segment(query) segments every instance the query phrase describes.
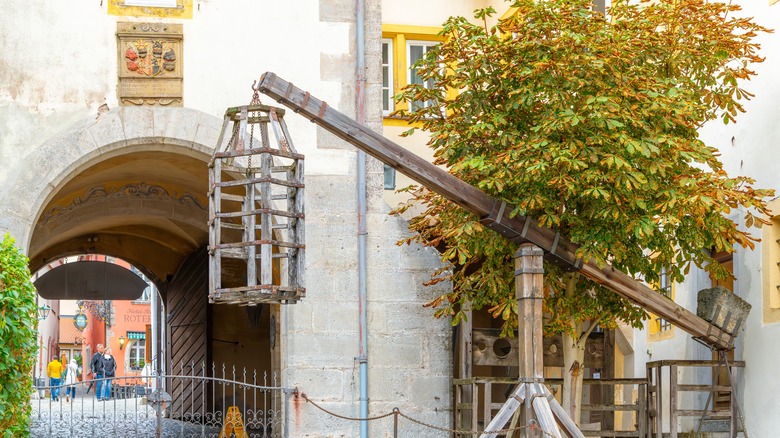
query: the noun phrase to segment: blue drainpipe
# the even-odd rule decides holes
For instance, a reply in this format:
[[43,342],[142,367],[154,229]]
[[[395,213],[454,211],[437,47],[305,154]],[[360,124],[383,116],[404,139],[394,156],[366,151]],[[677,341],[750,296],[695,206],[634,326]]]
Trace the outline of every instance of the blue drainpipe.
[[[367,236],[366,155],[364,151],[358,149],[357,156],[358,246],[358,287],[359,309],[359,367],[359,388],[360,418],[368,418],[368,366],[367,343],[367,287],[366,246]],[[364,18],[365,7],[364,0],[356,0],[356,60],[357,88],[356,119],[359,124],[365,124],[365,88],[366,84]],[[363,419],[360,423],[360,438],[368,438],[368,421]]]

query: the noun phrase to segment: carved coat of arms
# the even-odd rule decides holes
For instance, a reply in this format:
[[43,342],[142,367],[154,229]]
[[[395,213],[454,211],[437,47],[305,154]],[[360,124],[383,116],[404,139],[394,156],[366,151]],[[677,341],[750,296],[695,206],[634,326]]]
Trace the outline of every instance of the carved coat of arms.
[[173,44],[164,42],[159,40],[148,40],[140,39],[134,42],[126,43],[126,49],[124,53],[127,69],[140,75],[152,77],[169,72],[173,72],[176,67],[176,51]]
[[122,105],[169,105],[178,106],[182,105],[183,85],[182,38],[182,24],[162,23],[125,23],[121,22],[117,24],[118,52],[118,95]]

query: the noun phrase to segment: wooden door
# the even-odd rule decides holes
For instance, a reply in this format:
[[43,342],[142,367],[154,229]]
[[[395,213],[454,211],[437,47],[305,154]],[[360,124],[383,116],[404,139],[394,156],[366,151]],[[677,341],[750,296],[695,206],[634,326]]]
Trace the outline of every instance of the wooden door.
[[[190,255],[183,263],[169,285],[166,296],[166,311],[168,342],[168,374],[177,375],[201,374],[201,366],[211,364],[207,344],[208,322],[208,257],[205,246]],[[205,400],[203,395],[207,393],[202,386],[205,381],[190,379],[169,379],[167,390],[173,398],[172,413],[204,414]],[[192,396],[183,397],[184,393]]]

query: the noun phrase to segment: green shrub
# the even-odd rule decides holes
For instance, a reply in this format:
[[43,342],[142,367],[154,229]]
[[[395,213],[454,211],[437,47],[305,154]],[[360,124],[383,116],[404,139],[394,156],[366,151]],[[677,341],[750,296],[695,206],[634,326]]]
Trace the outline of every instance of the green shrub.
[[0,431],[3,437],[15,437],[28,436],[31,405],[29,400],[33,390],[32,383],[32,371],[37,351],[36,339],[37,331],[37,315],[35,299],[36,294],[28,267],[28,259],[14,244],[14,240],[6,233],[0,246],[0,389]]

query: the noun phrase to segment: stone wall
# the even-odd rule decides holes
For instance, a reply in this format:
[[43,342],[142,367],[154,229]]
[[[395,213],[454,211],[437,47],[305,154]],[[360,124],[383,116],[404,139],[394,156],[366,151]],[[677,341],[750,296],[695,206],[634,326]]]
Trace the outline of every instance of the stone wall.
[[[382,164],[369,158],[368,169],[368,230],[367,247],[368,281],[368,384],[371,416],[390,412],[395,407],[416,418],[442,426],[450,425],[451,332],[448,322],[433,319],[431,311],[421,305],[443,291],[445,284],[434,291],[421,285],[440,262],[435,251],[418,247],[396,246],[395,242],[408,233],[405,221],[387,215],[388,208],[382,197]],[[341,149],[350,154],[349,175],[319,175],[307,178],[307,298],[300,304],[283,308],[282,321],[288,323],[286,351],[282,360],[287,360],[288,384],[296,387],[328,410],[350,417],[359,417],[359,362],[357,247],[357,205],[354,149],[324,131],[318,130],[319,148]],[[342,53],[321,54],[321,79],[340,91],[338,109],[348,115],[355,115],[354,1],[324,1],[320,2],[320,19],[325,27],[347,26],[350,40]],[[370,0],[366,2],[367,126],[378,130],[381,126],[379,47],[381,36],[380,1]],[[296,436],[357,436],[358,423],[335,418],[320,411],[310,404],[301,403],[294,408],[292,434]],[[392,428],[392,418],[369,423],[371,436],[381,436]],[[410,436],[440,436],[440,432],[401,422]]]

